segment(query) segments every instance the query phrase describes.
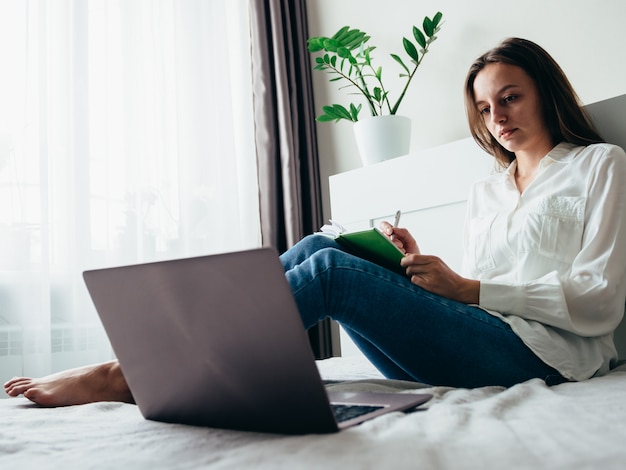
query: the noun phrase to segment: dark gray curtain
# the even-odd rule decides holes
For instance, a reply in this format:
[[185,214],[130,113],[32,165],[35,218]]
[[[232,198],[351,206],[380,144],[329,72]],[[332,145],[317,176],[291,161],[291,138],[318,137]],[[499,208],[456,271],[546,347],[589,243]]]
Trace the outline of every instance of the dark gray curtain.
[[[318,230],[323,223],[316,135],[314,116],[310,60],[306,45],[308,36],[305,0],[250,0],[254,116],[260,200],[262,240],[264,246],[272,246],[282,252],[292,246],[304,236]],[[331,328],[329,321],[324,321],[308,332],[316,358],[324,358],[332,355]]]

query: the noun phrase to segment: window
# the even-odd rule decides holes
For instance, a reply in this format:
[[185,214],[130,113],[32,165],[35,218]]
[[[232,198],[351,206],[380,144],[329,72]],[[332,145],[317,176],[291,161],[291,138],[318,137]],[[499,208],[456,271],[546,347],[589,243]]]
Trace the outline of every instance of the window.
[[251,100],[248,23],[245,0],[169,0],[57,0],[0,3],[0,52],[6,72],[0,78],[0,370],[5,375],[36,375],[113,357],[108,343],[80,276],[85,269],[197,255],[255,247],[261,245]]

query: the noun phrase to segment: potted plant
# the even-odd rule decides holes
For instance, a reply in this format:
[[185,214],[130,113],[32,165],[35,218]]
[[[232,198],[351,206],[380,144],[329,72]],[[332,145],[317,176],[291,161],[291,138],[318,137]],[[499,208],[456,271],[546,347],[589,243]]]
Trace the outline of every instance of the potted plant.
[[[372,158],[376,161],[408,153],[410,134],[410,121],[406,117],[396,115],[414,76],[441,27],[442,13],[438,11],[433,18],[425,17],[422,22],[422,29],[413,25],[412,34],[414,41],[403,37],[403,47],[410,60],[409,66],[398,54],[389,54],[401,67],[400,77],[404,79],[404,86],[394,102],[390,97],[390,90],[383,84],[383,71],[381,66],[377,67],[373,64],[372,52],[377,48],[367,44],[371,37],[364,32],[345,25],[331,37],[313,37],[308,39],[308,49],[310,53],[316,54],[314,70],[325,71],[332,75],[331,82],[342,82],[341,88],[349,89],[354,94],[359,94],[364,98],[371,116],[388,118],[375,123],[370,120],[359,120],[362,103],[356,104],[350,103],[348,107],[338,104],[323,106],[323,114],[317,117],[318,122],[335,122],[346,120],[354,122],[357,141],[365,164],[373,163]],[[379,143],[371,140],[373,125],[383,127],[383,136],[387,137],[387,141]],[[399,121],[400,129],[397,136],[392,129],[391,121]],[[368,142],[359,142],[359,135],[368,138]],[[370,158],[365,155],[380,152],[384,155],[377,155]],[[404,135],[406,140],[401,142],[399,135]]]

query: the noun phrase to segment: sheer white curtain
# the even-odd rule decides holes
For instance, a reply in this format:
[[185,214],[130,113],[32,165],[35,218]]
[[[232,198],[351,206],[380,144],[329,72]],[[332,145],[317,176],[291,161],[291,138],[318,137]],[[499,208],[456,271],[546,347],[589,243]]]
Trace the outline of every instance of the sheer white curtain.
[[85,269],[249,248],[261,245],[251,100],[248,20],[245,0],[0,0],[0,341],[0,380],[17,374],[35,375],[111,358],[112,352],[82,281],[81,272]]

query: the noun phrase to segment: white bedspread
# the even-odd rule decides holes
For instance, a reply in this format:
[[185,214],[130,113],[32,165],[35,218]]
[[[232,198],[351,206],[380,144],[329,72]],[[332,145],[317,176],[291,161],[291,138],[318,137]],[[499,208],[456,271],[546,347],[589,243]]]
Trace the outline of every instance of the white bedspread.
[[408,414],[394,413],[333,435],[280,436],[167,424],[144,420],[135,405],[103,403],[52,409],[39,408],[22,398],[0,400],[0,469],[90,468],[194,468],[321,468],[336,469],[375,468],[564,469],[606,469],[626,467],[626,365],[606,376],[581,383],[568,383],[549,388],[537,379],[508,389],[489,387],[471,390],[440,387],[426,388],[404,382],[384,381],[370,365],[347,358],[334,358],[318,363],[324,379],[345,381],[331,386],[340,389],[393,390],[405,393],[427,391],[435,396],[421,411]]

